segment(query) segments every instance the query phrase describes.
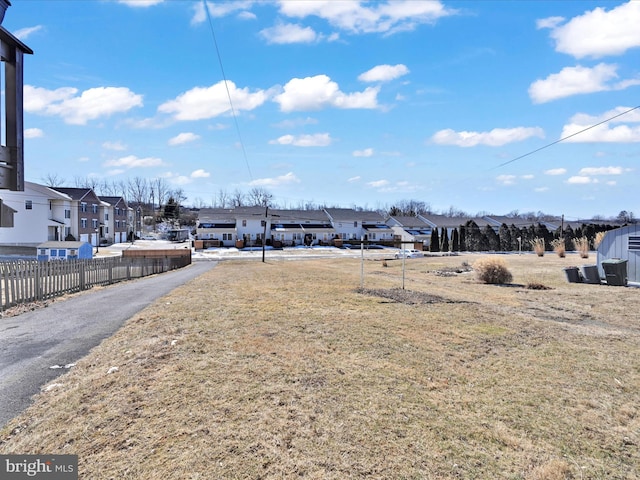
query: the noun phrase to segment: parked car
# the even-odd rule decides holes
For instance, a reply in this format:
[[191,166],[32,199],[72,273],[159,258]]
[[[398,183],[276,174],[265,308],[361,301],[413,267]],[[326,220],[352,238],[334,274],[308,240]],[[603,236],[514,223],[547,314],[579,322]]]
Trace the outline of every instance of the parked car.
[[424,256],[423,252],[420,251],[416,249],[404,249],[397,252],[396,251],[395,257],[396,259],[403,258],[417,258],[422,257]]

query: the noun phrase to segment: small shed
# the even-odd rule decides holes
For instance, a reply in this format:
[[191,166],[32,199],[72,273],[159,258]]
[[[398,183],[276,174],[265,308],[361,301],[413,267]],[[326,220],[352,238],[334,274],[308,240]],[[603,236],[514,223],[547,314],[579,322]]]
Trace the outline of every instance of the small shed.
[[93,247],[89,242],[71,241],[48,241],[37,246],[37,259],[41,261],[77,259],[89,259],[93,258]]
[[605,277],[602,261],[617,259],[627,262],[627,266],[628,284],[635,286],[640,286],[640,224],[626,226],[608,231],[597,248],[597,260],[598,268],[601,278]]

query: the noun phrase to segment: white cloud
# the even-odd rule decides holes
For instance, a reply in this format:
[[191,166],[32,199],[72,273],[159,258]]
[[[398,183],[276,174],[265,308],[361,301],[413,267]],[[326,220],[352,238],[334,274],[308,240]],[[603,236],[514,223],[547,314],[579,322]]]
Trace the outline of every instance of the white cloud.
[[[632,110],[628,107],[617,107],[597,116],[580,113],[573,116],[568,124],[564,125],[560,138],[566,138],[565,142],[580,143],[604,142],[611,143],[635,143],[640,142],[640,126],[614,125],[618,123],[640,123],[640,110]],[[602,124],[592,127],[600,123]]]
[[517,177],[514,175],[510,175],[504,174],[506,175],[499,175],[496,179],[498,182],[505,186],[514,185]]
[[535,192],[539,192],[540,193],[544,192],[549,191],[549,187],[538,187],[534,189]]
[[313,43],[319,40],[320,36],[310,27],[304,27],[294,24],[284,24],[280,23],[272,27],[264,29],[259,32],[262,37],[270,44],[283,44],[306,43]]
[[510,143],[522,141],[532,137],[544,138],[544,131],[539,127],[518,127],[509,129],[497,128],[487,132],[462,131],[458,132],[451,129],[447,129],[436,132],[431,139],[434,143],[442,145],[454,145],[462,147],[471,147],[479,145],[496,146],[502,146]]
[[376,181],[372,181],[367,183],[367,186],[374,188],[381,188],[386,187],[391,183],[387,180],[378,180]]
[[356,157],[369,157],[373,156],[374,152],[374,148],[367,148],[363,150],[357,150],[353,152],[353,156]]
[[640,2],[630,1],[608,11],[600,7],[573,18],[563,25],[558,22],[554,25],[550,25],[551,31],[551,38],[556,42],[556,51],[568,54],[578,58],[588,57],[597,58],[612,55],[621,55],[631,48],[640,47]]
[[199,135],[189,132],[185,132],[177,135],[178,136],[173,137],[168,141],[168,145],[173,146],[179,145],[195,141],[201,138]]
[[103,117],[108,117],[113,114],[126,112],[135,107],[143,106],[142,95],[138,95],[123,87],[99,87],[86,90],[78,96],[78,89],[66,87],[55,90],[49,90],[42,88],[25,85],[24,90],[24,108],[27,112],[44,115],[59,116],[68,124],[85,125],[88,121]]
[[544,174],[554,176],[563,175],[567,173],[567,169],[563,168],[554,168],[556,169],[551,169],[544,171]]
[[608,166],[610,167],[588,167],[582,168],[579,172],[580,175],[588,176],[601,175],[621,175],[626,171],[621,167]]
[[529,95],[534,103],[544,103],[573,95],[615,90],[621,90],[631,86],[640,84],[640,80],[625,80],[615,83],[611,81],[618,78],[617,70],[618,65],[601,63],[592,68],[579,66],[573,67],[566,67],[558,73],[549,75],[546,79],[534,81],[529,88]]
[[126,5],[132,7],[138,7],[143,8],[153,6],[164,2],[164,0],[117,0],[118,3]]
[[345,109],[373,109],[377,107],[377,95],[379,91],[379,87],[368,87],[362,92],[347,94],[340,91],[338,84],[325,75],[319,75],[312,77],[291,79],[284,87],[282,92],[274,97],[274,101],[280,105],[280,110],[284,112],[307,110],[318,110],[329,107]]
[[361,176],[355,176],[348,179],[347,180],[348,183],[355,183],[360,181],[361,180]]
[[190,174],[191,179],[192,178],[206,178],[210,177],[210,173],[206,171],[203,169],[198,169],[194,171]]
[[248,88],[237,88],[233,82],[227,80],[226,87],[223,80],[209,87],[196,87],[183,93],[174,99],[166,102],[158,107],[158,112],[172,114],[175,119],[181,121],[209,119],[230,112],[231,108],[229,98],[230,97],[233,104],[233,109],[237,112],[244,110],[249,111],[254,109],[263,104],[267,99],[268,95],[266,91],[261,90],[251,93]]
[[123,151],[127,149],[126,145],[120,142],[104,142],[102,145],[103,148],[107,150],[118,151]]
[[310,16],[316,16],[329,22],[333,27],[353,34],[372,33],[385,33],[389,34],[400,31],[414,30],[419,24],[433,24],[440,18],[455,14],[455,10],[445,8],[440,1],[419,2],[410,0],[397,0],[386,2],[373,2],[370,6],[362,4],[366,2],[354,1],[318,0],[310,1],[295,1],[279,0],[280,13],[286,16],[297,18],[304,18]]
[[41,129],[37,128],[30,128],[24,130],[24,138],[27,139],[40,138],[44,136],[44,132]]
[[292,171],[287,174],[273,178],[269,178],[257,179],[250,182],[249,185],[253,186],[276,187],[296,183],[300,183],[300,181]]
[[556,16],[552,16],[554,17],[550,17],[537,20],[536,25],[537,28],[540,29],[548,28],[552,29],[556,27],[565,21],[565,17]]
[[[257,17],[248,11],[255,2],[250,0],[235,0],[230,2],[207,2],[209,13],[212,17],[222,17],[233,14],[237,14],[238,18],[245,19],[252,19]],[[193,24],[197,24],[205,22],[207,18],[203,3],[199,1],[195,3],[193,10],[194,12],[191,22]]]
[[28,37],[32,35],[32,34],[40,31],[43,29],[42,25],[38,25],[36,26],[23,28],[15,31],[14,34],[18,39],[22,41],[26,41]]
[[321,134],[305,135],[285,135],[269,142],[271,144],[290,145],[304,147],[322,147],[330,145],[332,141],[329,133],[319,133]]
[[165,163],[159,158],[153,157],[139,158],[133,155],[129,155],[118,159],[114,159],[108,160],[102,164],[106,167],[120,167],[128,169],[135,168],[143,168],[160,166]]
[[567,178],[567,183],[572,184],[584,184],[597,183],[597,181],[588,176],[584,176],[580,175],[582,176],[573,176],[568,179]]
[[379,65],[358,76],[358,80],[366,82],[384,82],[396,79],[409,73],[409,69],[403,64],[398,64],[394,66],[390,65]]

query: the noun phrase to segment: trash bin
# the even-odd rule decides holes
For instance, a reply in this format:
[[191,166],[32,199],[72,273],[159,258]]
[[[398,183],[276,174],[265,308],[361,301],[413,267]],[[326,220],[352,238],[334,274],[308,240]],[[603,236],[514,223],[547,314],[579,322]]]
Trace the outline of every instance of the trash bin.
[[578,268],[579,267],[566,267],[564,269],[568,282],[573,283],[580,283],[581,281],[580,274]]
[[585,283],[594,284],[601,284],[601,281],[597,265],[582,265],[581,268],[581,272]]
[[619,286],[626,286],[628,277],[627,274],[627,260],[617,259],[602,260],[602,265],[605,275],[606,280],[608,285]]

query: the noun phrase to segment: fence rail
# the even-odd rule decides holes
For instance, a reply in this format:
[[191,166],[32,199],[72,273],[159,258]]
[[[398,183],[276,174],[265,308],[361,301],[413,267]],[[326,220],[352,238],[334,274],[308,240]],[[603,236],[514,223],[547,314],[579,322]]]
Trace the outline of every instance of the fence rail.
[[161,257],[115,257],[95,259],[50,261],[22,260],[4,261],[0,262],[0,311],[19,304],[45,300],[66,294],[83,291],[98,285],[106,285],[181,268],[191,263],[191,255],[169,256]]

